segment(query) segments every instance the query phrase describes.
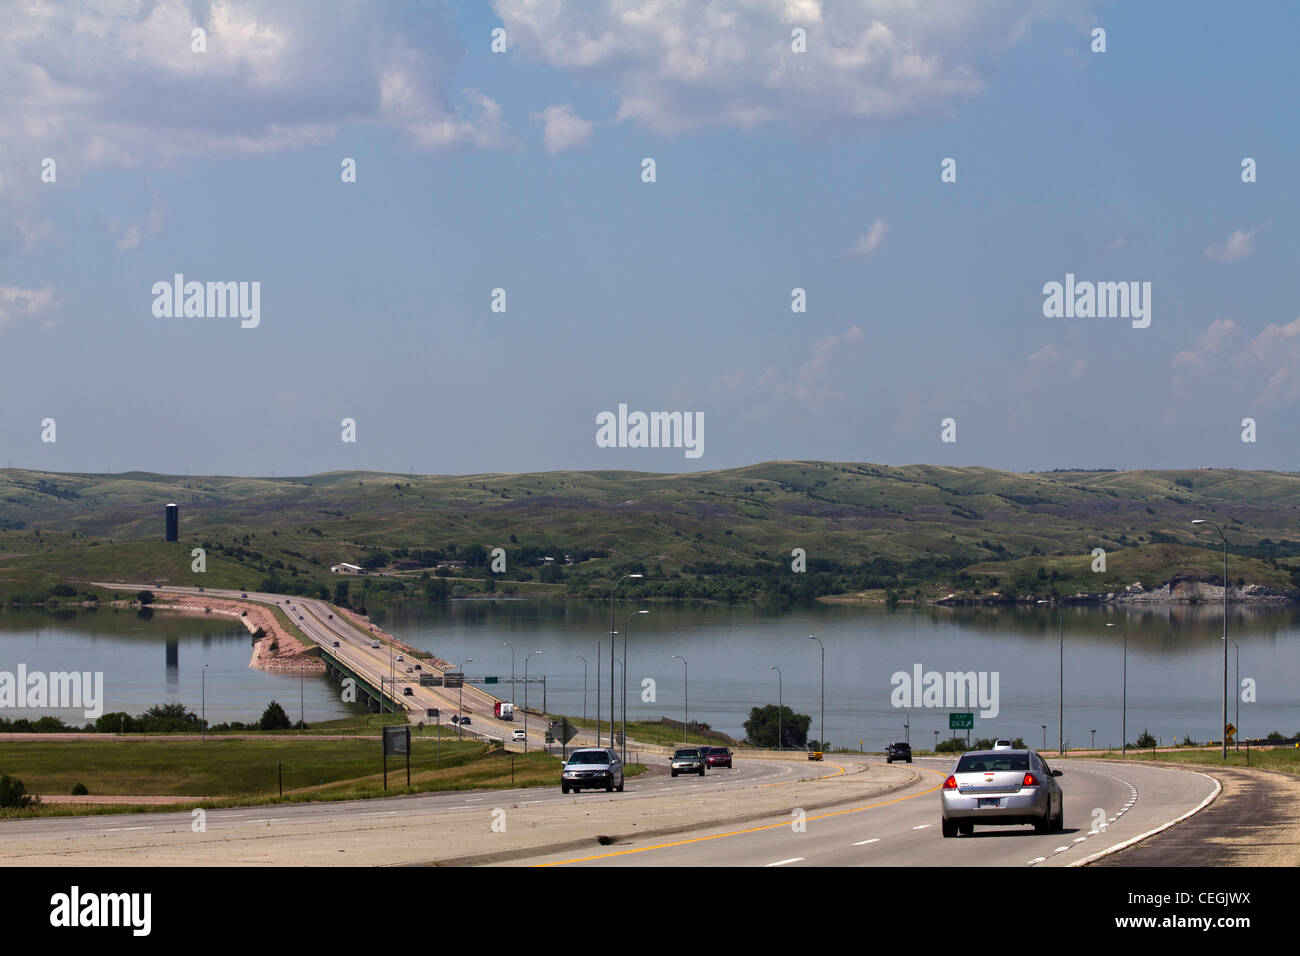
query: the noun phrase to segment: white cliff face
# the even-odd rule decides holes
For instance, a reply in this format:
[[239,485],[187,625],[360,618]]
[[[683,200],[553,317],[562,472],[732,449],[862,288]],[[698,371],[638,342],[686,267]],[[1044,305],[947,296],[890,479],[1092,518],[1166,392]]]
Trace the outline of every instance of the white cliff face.
[[[1224,585],[1192,580],[1176,580],[1154,588],[1128,591],[1107,595],[1107,600],[1122,603],[1222,603],[1224,596]],[[1243,602],[1258,603],[1288,603],[1295,596],[1283,590],[1255,584],[1238,587],[1229,583],[1227,600],[1231,603]]]

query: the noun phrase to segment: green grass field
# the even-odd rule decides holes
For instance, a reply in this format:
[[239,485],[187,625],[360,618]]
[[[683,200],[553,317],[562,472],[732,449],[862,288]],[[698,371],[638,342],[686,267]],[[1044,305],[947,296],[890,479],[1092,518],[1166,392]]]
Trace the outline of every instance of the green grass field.
[[[379,740],[233,739],[212,735],[207,742],[115,738],[98,741],[71,740],[54,737],[38,741],[0,741],[0,772],[21,780],[29,794],[69,794],[78,782],[95,796],[183,796],[200,798],[194,802],[167,806],[239,806],[266,803],[356,799],[431,791],[556,786],[562,761],[545,753],[513,754],[469,742],[424,738],[412,733],[411,784],[407,787],[405,757],[389,756],[388,787],[385,791]],[[0,817],[157,810],[158,806],[98,805],[90,809],[48,804],[23,810],[0,810]],[[630,764],[625,771],[627,778],[645,772],[642,764]]]

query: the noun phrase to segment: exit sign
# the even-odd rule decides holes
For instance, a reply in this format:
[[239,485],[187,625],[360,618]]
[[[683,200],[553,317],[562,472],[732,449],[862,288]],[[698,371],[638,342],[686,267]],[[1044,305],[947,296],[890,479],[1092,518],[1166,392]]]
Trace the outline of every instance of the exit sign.
[[972,711],[965,713],[950,713],[949,718],[949,730],[972,730],[974,723],[974,715]]

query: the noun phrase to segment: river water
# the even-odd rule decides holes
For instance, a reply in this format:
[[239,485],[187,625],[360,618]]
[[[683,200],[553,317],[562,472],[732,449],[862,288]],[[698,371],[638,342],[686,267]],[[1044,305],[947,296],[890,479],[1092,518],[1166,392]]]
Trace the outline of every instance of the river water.
[[[821,658],[815,635],[825,646],[825,723],[831,744],[875,748],[908,735],[915,747],[932,747],[937,729],[946,737],[949,711],[974,712],[976,736],[1021,736],[1033,746],[1056,745],[1060,672],[1058,617],[1047,608],[864,608],[818,605],[780,611],[653,604],[630,623],[627,718],[684,717],[689,667],[689,717],[740,738],[749,709],[778,700],[778,665],[784,704],[813,717],[812,736],[820,736]],[[302,698],[308,723],[356,712],[324,677],[265,673],[248,668],[249,637],[242,627],[220,620],[157,616],[145,621],[128,612],[99,611],[62,618],[35,612],[0,613],[0,670],[103,670],[108,709],[136,713],[157,702],[181,701],[198,711],[202,670],[207,666],[207,719],[255,719],[273,697],[296,719]],[[1151,609],[1066,608],[1064,614],[1064,736],[1070,746],[1107,746],[1120,744],[1123,630],[1128,634],[1128,737],[1132,743],[1145,728],[1163,741],[1217,737],[1223,674],[1222,615],[1218,607],[1169,606]],[[446,605],[378,612],[375,619],[409,643],[457,663],[468,658],[467,675],[499,677],[498,695],[510,698],[511,647],[516,677],[545,677],[545,701],[551,712],[596,716],[597,640],[601,641],[602,712],[609,713],[609,606],[504,600],[457,600]],[[1300,610],[1232,607],[1228,636],[1240,645],[1240,679],[1254,682],[1254,701],[1240,703],[1240,726],[1247,735],[1300,732]],[[950,699],[911,709],[895,706],[895,673],[913,674],[917,666],[925,673],[976,672],[990,691],[996,678],[996,717]],[[625,621],[636,606],[620,604],[615,610],[619,660]],[[1237,649],[1229,644],[1229,679],[1235,686]],[[541,704],[542,684],[527,688],[529,704]],[[1237,714],[1236,696],[1229,696],[1229,721]],[[513,696],[522,703],[526,686],[518,683]]]

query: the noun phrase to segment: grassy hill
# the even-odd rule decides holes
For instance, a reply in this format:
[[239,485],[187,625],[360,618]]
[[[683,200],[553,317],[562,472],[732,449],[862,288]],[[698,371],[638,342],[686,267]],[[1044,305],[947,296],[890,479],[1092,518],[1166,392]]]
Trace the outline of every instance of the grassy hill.
[[[1011,473],[989,469],[787,461],[685,475],[635,472],[554,472],[514,475],[426,476],[342,471],[299,478],[184,477],[139,473],[106,475],[0,470],[0,598],[41,592],[59,583],[109,578],[252,587],[271,575],[291,591],[334,585],[328,565],[373,556],[462,557],[481,564],[484,548],[505,547],[510,564],[503,580],[578,593],[618,569],[644,568],[647,592],[679,597],[748,598],[775,588],[789,599],[863,588],[916,589],[919,597],[948,588],[984,592],[1015,582],[1037,581],[1060,590],[1113,590],[1138,579],[1151,586],[1179,573],[1214,575],[1222,552],[1218,534],[1191,526],[1192,517],[1209,517],[1229,535],[1232,577],[1277,587],[1292,586],[1300,558],[1300,475],[1235,470]],[[164,504],[181,505],[180,545],[161,542]],[[578,555],[574,566],[543,570],[538,555]],[[1090,551],[1098,546],[1108,552],[1108,574],[1092,575]],[[790,574],[791,549],[807,551],[808,575]],[[193,546],[207,550],[206,575],[189,571]]]

